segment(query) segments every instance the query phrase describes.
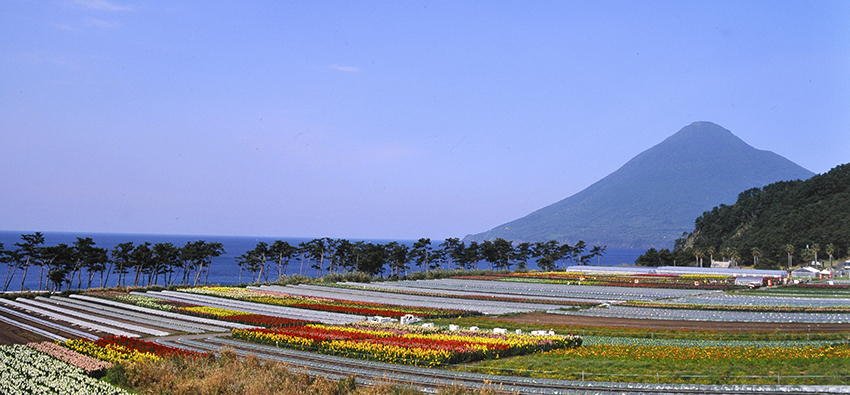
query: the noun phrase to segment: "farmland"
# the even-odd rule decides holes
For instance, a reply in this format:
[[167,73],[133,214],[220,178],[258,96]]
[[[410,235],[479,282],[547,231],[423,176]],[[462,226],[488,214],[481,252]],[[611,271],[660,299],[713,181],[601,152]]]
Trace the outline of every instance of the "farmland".
[[[551,282],[552,275],[516,279],[458,278],[415,281],[282,285],[156,289],[114,289],[50,296],[22,295],[0,299],[4,344],[43,344],[31,350],[52,348],[60,344],[64,358],[94,367],[87,372],[138,392],[139,374],[156,370],[177,358],[186,366],[218,364],[213,356],[286,364],[294,374],[304,373],[340,384],[354,376],[351,386],[380,388],[395,383],[424,390],[463,387],[470,391],[485,389],[524,393],[581,390],[608,393],[626,382],[650,392],[687,392],[693,390],[736,394],[742,384],[762,393],[789,391],[850,393],[848,288],[808,287],[744,291],[679,286],[672,288]],[[422,321],[407,325],[366,322],[366,318],[379,315],[395,321],[407,315]]]

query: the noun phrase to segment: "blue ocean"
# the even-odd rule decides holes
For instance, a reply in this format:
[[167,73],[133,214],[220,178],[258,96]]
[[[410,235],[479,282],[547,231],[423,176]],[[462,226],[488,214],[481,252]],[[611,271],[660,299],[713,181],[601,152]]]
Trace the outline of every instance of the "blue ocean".
[[[229,236],[166,235],[144,234],[92,233],[58,232],[42,232],[45,239],[44,246],[53,246],[63,243],[70,246],[80,237],[91,237],[97,247],[104,248],[110,251],[119,243],[132,242],[136,245],[148,242],[152,244],[161,243],[170,243],[180,248],[187,243],[202,240],[208,243],[215,242],[222,243],[225,253],[213,259],[210,268],[208,279],[209,284],[232,285],[239,283],[239,267],[236,262],[237,257],[254,248],[261,241],[270,244],[277,240],[283,240],[294,246],[312,240],[312,238]],[[591,265],[613,266],[632,265],[636,259],[645,250],[609,248],[601,259],[594,259]],[[21,235],[35,233],[27,231],[0,231],[0,241],[6,250],[16,250],[15,243],[22,243]],[[300,259],[293,258],[283,274],[288,275],[302,274],[308,276],[317,276],[316,269],[300,266]],[[39,288],[39,267],[30,267],[24,285],[24,289],[34,290]],[[24,272],[19,269],[12,276],[8,290],[15,291],[20,290]],[[103,285],[110,287],[117,285],[118,278],[117,274],[110,274]],[[386,244],[393,240],[348,239],[353,242],[362,240],[368,242]],[[7,265],[3,264],[0,268],[0,278],[7,279]],[[251,280],[251,273],[242,272],[243,283]],[[394,240],[399,243],[410,246],[414,240]],[[444,240],[432,240],[432,248],[436,248]],[[100,277],[97,277],[92,286],[100,285]],[[276,276],[277,267],[268,269]],[[132,274],[127,277],[132,280]],[[531,269],[537,268],[532,264]],[[85,280],[82,287],[86,286]]]

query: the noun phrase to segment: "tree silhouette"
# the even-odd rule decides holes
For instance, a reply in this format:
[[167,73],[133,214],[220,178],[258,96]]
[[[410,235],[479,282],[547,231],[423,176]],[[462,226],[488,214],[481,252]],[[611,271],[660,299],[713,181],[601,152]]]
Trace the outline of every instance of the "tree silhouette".
[[792,256],[794,252],[795,248],[792,244],[787,244],[784,249],[784,250],[787,254],[788,260],[788,269],[790,270],[792,266]]

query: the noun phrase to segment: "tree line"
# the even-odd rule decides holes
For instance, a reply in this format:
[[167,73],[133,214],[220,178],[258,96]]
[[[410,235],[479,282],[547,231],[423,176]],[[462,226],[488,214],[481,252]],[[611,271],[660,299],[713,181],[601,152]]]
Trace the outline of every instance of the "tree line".
[[[787,260],[770,260],[760,259],[763,254],[762,249],[758,247],[753,247],[743,253],[747,256],[744,256],[736,249],[728,246],[718,250],[715,246],[680,248],[672,250],[666,249],[657,250],[652,247],[636,259],[635,264],[641,266],[685,266],[708,267],[717,257],[722,261],[729,261],[739,265],[751,265],[759,269],[792,269],[796,258],[798,262],[820,262],[820,258],[828,258],[828,263],[825,262],[826,267],[834,268],[834,262],[837,256],[838,250],[834,243],[829,243],[822,247],[817,243],[812,243],[801,249],[797,249],[793,244],[786,244],[776,249],[782,253]],[[822,251],[824,255],[818,255]]]
[[394,241],[385,244],[360,241],[352,242],[345,239],[319,238],[293,246],[287,242],[278,240],[271,244],[259,242],[255,248],[236,258],[240,269],[240,284],[243,270],[250,272],[252,282],[267,281],[270,273],[276,271],[279,278],[293,259],[299,264],[299,274],[305,274],[307,269],[314,269],[318,278],[323,274],[359,272],[374,276],[391,276],[400,277],[408,273],[412,267],[421,271],[461,269],[468,270],[479,269],[483,263],[490,270],[525,270],[532,258],[542,270],[555,270],[560,260],[564,265],[568,262],[587,265],[595,257],[600,257],[604,254],[606,247],[595,246],[589,249],[582,240],[573,245],[555,241],[539,242],[522,242],[514,246],[512,242],[500,238],[481,242],[471,241],[467,243],[457,238],[449,238],[434,247],[429,238],[420,238],[410,246]]
[[[260,240],[253,249],[235,258],[239,269],[239,283],[243,282],[243,271],[250,274],[250,282],[275,281],[285,273],[291,262],[298,264],[298,274],[305,275],[312,268],[318,278],[325,274],[360,272],[372,276],[403,277],[412,269],[423,271],[446,269],[474,270],[484,265],[490,270],[526,270],[531,260],[541,269],[549,272],[569,263],[586,265],[604,254],[606,246],[588,248],[582,240],[573,245],[555,241],[514,243],[500,238],[490,241],[467,243],[457,238],[449,238],[435,246],[429,238],[420,238],[409,246],[399,242],[377,243],[327,238],[318,238],[295,245],[279,239],[270,244]],[[76,281],[76,289],[91,288],[94,281],[100,287],[109,283],[110,273],[118,276],[117,284],[121,286],[180,285],[195,285],[208,283],[211,261],[225,253],[223,245],[217,242],[195,241],[178,248],[171,243],[120,243],[110,250],[100,247],[89,237],[79,237],[70,245],[62,243],[46,247],[43,233],[36,232],[31,234],[23,234],[15,249],[6,249],[0,242],[0,262],[8,266],[2,291],[9,290],[12,280],[18,271],[22,271],[20,290],[24,291],[24,284],[31,267],[38,269],[39,283],[38,290],[59,291],[72,288]]]
[[132,242],[120,243],[110,251],[99,246],[89,237],[79,237],[70,245],[63,243],[53,246],[44,246],[45,240],[41,232],[21,235],[22,242],[15,243],[16,249],[8,250],[0,242],[0,261],[7,266],[3,287],[4,292],[8,290],[17,271],[23,271],[19,290],[23,291],[30,267],[38,267],[39,285],[37,290],[61,291],[64,286],[71,290],[76,276],[77,290],[82,288],[85,273],[86,287],[90,289],[96,276],[101,287],[109,281],[110,273],[118,276],[118,284],[122,286],[128,285],[127,275],[133,272],[132,285],[139,286],[159,284],[172,285],[198,285],[204,275],[204,284],[207,280],[212,259],[225,253],[223,245],[217,242],[208,243],[202,240],[187,243],[180,248],[170,243],[141,243],[136,245]]

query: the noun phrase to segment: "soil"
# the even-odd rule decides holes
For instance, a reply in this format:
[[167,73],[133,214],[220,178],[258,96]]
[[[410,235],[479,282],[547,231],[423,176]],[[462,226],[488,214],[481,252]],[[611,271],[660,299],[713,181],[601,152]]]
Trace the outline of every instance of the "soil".
[[707,321],[666,320],[605,317],[596,317],[535,312],[524,314],[493,318],[502,321],[508,321],[523,324],[545,324],[571,326],[627,328],[641,329],[692,330],[690,331],[705,330],[727,332],[835,332],[850,331],[850,323],[832,324],[782,323]]
[[17,327],[9,325],[5,323],[0,323],[0,345],[25,344],[31,342],[36,342],[49,341],[52,340],[42,336]]

